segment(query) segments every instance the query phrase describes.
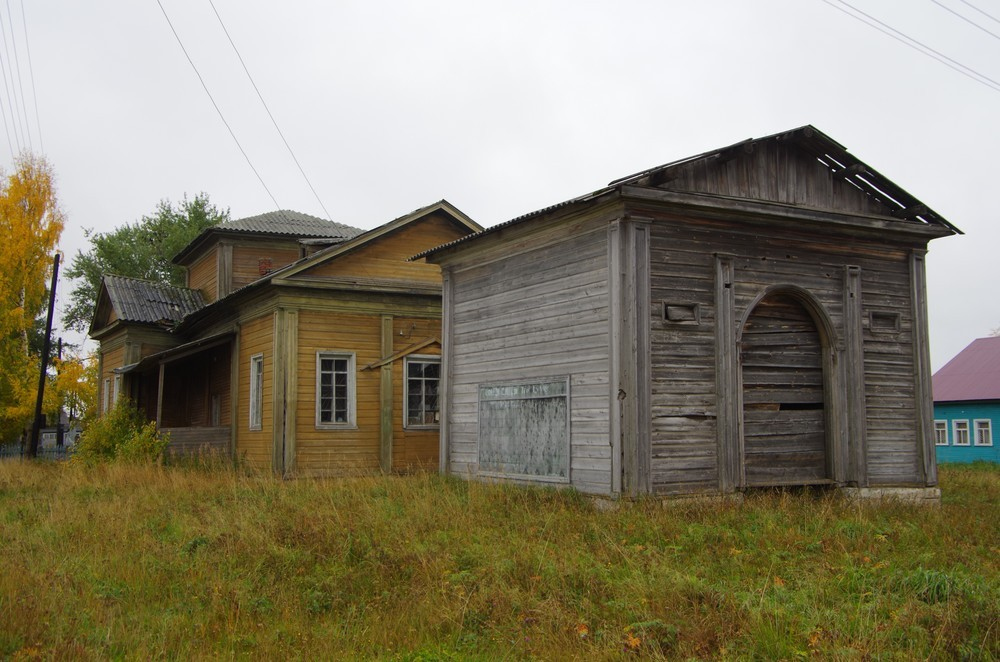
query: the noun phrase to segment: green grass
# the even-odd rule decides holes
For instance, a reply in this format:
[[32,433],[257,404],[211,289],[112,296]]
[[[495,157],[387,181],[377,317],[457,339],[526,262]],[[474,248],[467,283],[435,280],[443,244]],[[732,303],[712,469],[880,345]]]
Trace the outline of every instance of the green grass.
[[943,466],[941,508],[849,502],[832,493],[752,493],[743,502],[641,501],[605,513],[577,493],[472,483],[433,476],[286,482],[222,468],[97,466],[9,461],[0,463],[0,658],[382,658],[406,660],[625,658],[800,659],[995,659],[1000,656],[997,606],[1000,602],[1000,468]]

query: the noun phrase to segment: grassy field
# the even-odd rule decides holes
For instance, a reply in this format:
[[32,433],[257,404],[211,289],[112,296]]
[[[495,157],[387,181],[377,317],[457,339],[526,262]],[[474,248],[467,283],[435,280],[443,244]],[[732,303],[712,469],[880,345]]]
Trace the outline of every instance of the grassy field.
[[643,501],[605,512],[574,492],[492,486],[430,476],[287,482],[225,469],[73,465],[0,461],[0,658],[384,658],[401,660],[623,658],[799,659],[996,659],[1000,654],[997,606],[1000,602],[1000,468],[982,466],[941,468],[941,508],[851,503],[832,493],[752,493],[743,502]]

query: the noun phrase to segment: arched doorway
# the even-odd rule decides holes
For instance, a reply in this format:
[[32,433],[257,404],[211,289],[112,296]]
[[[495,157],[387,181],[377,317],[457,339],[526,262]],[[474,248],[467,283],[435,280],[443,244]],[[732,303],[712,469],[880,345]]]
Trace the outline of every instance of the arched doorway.
[[805,306],[791,294],[779,291],[767,295],[754,307],[744,326],[741,339],[741,351],[745,485],[752,486],[798,485],[824,482],[829,477],[827,453],[826,412],[823,366],[823,339],[813,318]]

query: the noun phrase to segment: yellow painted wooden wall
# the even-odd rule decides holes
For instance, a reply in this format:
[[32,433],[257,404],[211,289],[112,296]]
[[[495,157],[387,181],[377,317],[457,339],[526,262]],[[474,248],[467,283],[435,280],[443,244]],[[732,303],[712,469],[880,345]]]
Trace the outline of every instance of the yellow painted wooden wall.
[[187,277],[187,288],[200,290],[206,302],[210,303],[218,299],[217,245],[208,251],[188,268]]
[[[299,314],[298,394],[296,444],[297,455],[296,462],[298,473],[306,475],[324,475],[362,469],[378,470],[379,428],[379,371],[361,371],[364,365],[380,360],[380,317],[369,315],[348,315],[330,311],[301,310]],[[318,351],[355,353],[356,407],[356,429],[316,429],[316,356]]]
[[253,244],[234,244],[232,255],[232,289],[236,290],[262,277],[261,260],[269,260],[272,272],[297,260],[299,256],[298,248],[292,244],[283,246],[261,243]]
[[108,397],[108,405],[112,407],[112,402],[115,376],[114,369],[124,366],[125,348],[124,344],[118,344],[110,349],[104,350],[102,345],[101,360],[101,372],[98,384],[98,397],[97,406],[100,414],[104,414],[105,388],[109,388]]
[[[439,429],[404,429],[405,387],[405,362],[402,357],[393,363],[393,469],[397,471],[407,471],[423,468],[437,468],[439,452]],[[440,338],[441,324],[439,319],[396,317],[393,321],[393,353],[404,351],[415,343],[428,338]],[[413,354],[423,356],[440,356],[441,348],[439,344],[433,344],[419,349]]]
[[[270,470],[272,466],[272,408],[273,386],[273,330],[274,322],[271,313],[242,324],[239,335],[238,372],[237,384],[238,394],[237,420],[232,423],[236,426],[236,457],[246,460],[251,466],[261,470]],[[262,424],[260,430],[249,430],[250,386],[250,358],[257,354],[263,354],[263,370]]]
[[349,276],[377,279],[404,280],[428,284],[441,284],[440,267],[425,261],[407,262],[408,258],[426,249],[452,241],[468,234],[442,215],[432,215],[417,221],[357,249],[306,271],[304,275],[313,276],[342,277]]

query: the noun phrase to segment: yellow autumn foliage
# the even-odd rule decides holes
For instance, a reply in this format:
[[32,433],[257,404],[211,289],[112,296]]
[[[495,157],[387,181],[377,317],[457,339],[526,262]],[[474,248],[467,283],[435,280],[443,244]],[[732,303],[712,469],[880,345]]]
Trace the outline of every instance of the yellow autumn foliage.
[[37,386],[38,357],[30,355],[28,339],[34,320],[44,309],[52,265],[52,255],[66,221],[57,204],[52,168],[44,159],[28,155],[23,155],[16,160],[14,172],[7,174],[0,171],[0,235],[4,242],[0,256],[3,262],[0,266],[0,442],[11,441],[30,419]]

